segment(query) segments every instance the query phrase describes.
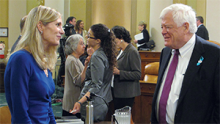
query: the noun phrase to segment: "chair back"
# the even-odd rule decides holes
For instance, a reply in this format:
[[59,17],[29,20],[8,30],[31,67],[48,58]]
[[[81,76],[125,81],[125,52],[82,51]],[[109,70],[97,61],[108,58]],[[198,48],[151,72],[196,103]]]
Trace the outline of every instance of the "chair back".
[[144,81],[146,82],[153,83],[157,83],[158,74],[159,66],[159,62],[153,62],[151,63],[150,63],[145,66],[145,69],[144,74],[145,72]]
[[11,124],[11,114],[8,106],[2,106],[4,107],[0,107],[0,124]]
[[220,46],[220,43],[215,41],[207,40],[207,41],[211,42]]

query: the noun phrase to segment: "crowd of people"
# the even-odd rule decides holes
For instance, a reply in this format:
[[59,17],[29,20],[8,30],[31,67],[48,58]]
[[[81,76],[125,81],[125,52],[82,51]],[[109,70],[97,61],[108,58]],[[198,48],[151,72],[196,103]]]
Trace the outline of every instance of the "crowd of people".
[[[103,24],[95,24],[90,27],[88,31],[84,30],[84,24],[82,20],[77,21],[75,17],[69,17],[64,25],[59,12],[49,7],[43,6],[39,6],[32,9],[25,17],[21,19],[21,33],[12,51],[9,55],[4,77],[6,99],[11,113],[11,119],[12,123],[56,123],[51,104],[51,97],[55,90],[55,84],[52,75],[57,59],[57,49],[61,58],[61,62],[58,79],[60,81],[59,85],[65,83],[64,88],[62,107],[62,116],[76,116],[85,122],[86,116],[86,102],[90,97],[95,95],[100,97],[92,97],[94,109],[94,122],[104,121],[109,108],[108,105],[113,99],[114,106],[114,110],[122,108],[125,106],[133,107],[135,97],[141,94],[141,90],[139,81],[141,76],[141,59],[138,50],[145,47],[150,38],[148,31],[146,29],[146,23],[142,21],[139,23],[138,28],[143,34],[143,40],[133,40],[139,45],[138,49],[131,44],[132,39],[128,30],[122,26],[115,26],[110,28]],[[207,41],[209,39],[207,30],[203,25],[203,18],[200,16],[196,17],[194,10],[189,6],[181,4],[172,4],[162,10],[160,15],[161,23],[162,35],[164,39],[165,48],[163,48],[161,53],[158,79],[152,103],[151,124],[164,123],[220,123],[220,82],[219,78],[220,64],[220,47]],[[65,82],[62,79],[61,75],[65,75]],[[203,31],[199,30],[203,27]]]

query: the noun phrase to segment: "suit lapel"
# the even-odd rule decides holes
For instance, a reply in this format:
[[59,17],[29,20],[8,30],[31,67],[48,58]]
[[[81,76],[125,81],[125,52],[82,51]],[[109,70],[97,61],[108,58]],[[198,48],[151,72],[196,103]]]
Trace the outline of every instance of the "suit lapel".
[[184,77],[181,90],[178,103],[177,107],[178,109],[178,106],[181,102],[182,101],[184,96],[192,83],[193,83],[192,81],[195,77],[198,72],[198,71],[201,66],[202,65],[197,65],[198,62],[202,56],[204,52],[204,50],[203,46],[201,42],[198,38],[199,37],[196,37],[196,41],[194,49],[190,60],[186,71]]
[[124,58],[123,57],[127,52],[131,46],[133,44],[129,44],[125,49],[122,54],[121,54],[117,60],[122,59],[120,58]]
[[[124,50],[120,56],[119,56],[117,60],[121,59],[122,57],[123,59],[124,54],[125,56]],[[121,51],[122,50],[120,50],[119,55]]]

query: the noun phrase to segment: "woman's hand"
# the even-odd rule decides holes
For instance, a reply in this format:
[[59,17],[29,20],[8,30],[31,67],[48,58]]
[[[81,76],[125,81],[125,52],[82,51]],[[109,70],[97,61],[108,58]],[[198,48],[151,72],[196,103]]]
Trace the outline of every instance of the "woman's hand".
[[139,40],[134,40],[134,43],[137,43],[138,41]]
[[120,75],[120,70],[119,70],[115,67],[114,66],[113,73],[115,75],[117,75],[115,74]]
[[86,59],[84,64],[85,66],[86,67],[87,67],[89,62],[90,62],[91,56],[90,54]]
[[74,105],[73,110],[70,110],[69,113],[75,114],[80,112],[80,107],[81,107],[80,103],[76,102]]

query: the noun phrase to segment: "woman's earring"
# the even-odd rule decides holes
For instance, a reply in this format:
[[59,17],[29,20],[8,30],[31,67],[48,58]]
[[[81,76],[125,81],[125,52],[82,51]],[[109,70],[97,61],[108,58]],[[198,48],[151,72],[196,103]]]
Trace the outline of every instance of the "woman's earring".
[[123,40],[120,41],[123,42]]
[[40,31],[40,34],[43,34],[43,31]]

